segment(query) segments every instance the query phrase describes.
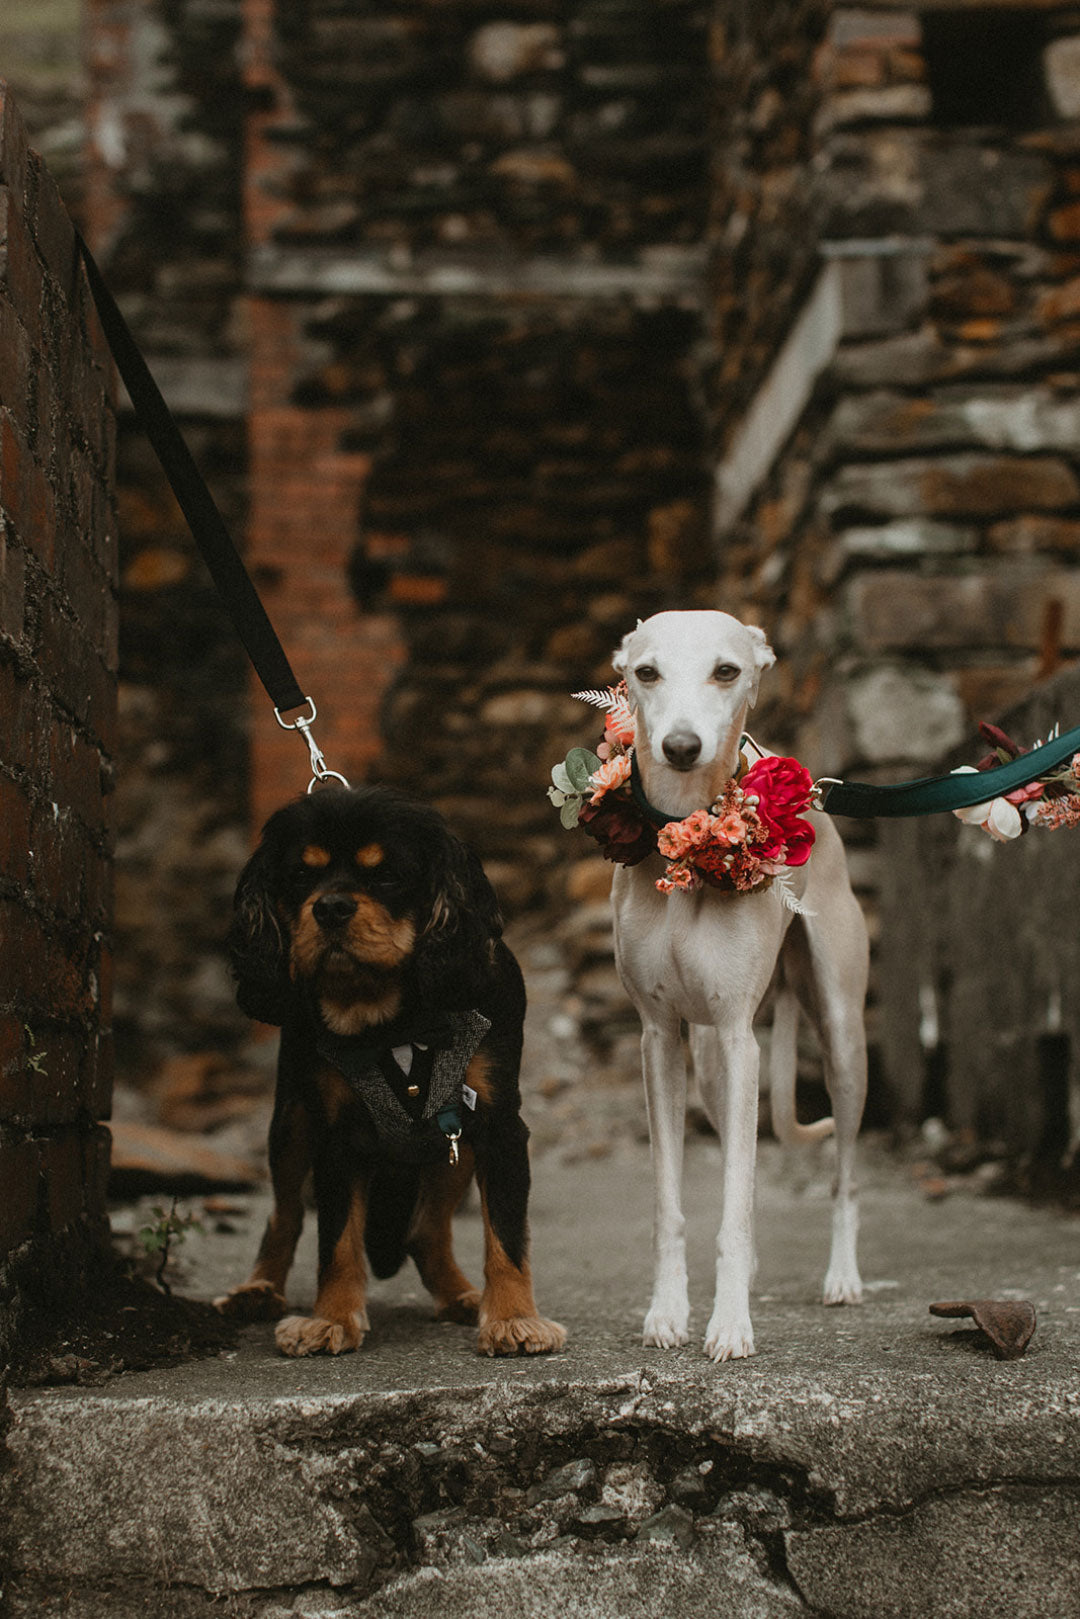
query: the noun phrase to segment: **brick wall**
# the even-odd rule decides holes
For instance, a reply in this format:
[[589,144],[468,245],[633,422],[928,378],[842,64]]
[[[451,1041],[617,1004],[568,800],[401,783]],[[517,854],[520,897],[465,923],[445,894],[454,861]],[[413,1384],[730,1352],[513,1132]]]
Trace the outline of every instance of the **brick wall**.
[[[709,6],[694,3],[542,4],[525,21],[511,8],[399,3],[352,14],[318,0],[283,7],[253,0],[247,8],[249,85],[263,94],[249,127],[247,176],[255,375],[274,381],[265,407],[253,396],[253,444],[270,446],[253,479],[252,560],[266,570],[299,652],[321,681],[338,758],[432,798],[481,849],[504,900],[515,911],[552,896],[575,852],[553,823],[545,796],[552,760],[575,739],[585,714],[566,694],[607,674],[610,649],[639,614],[701,587],[707,576],[708,421],[699,380],[710,185]],[[256,798],[283,746],[260,721],[255,732]],[[319,546],[297,544],[317,528]]]
[[56,1276],[59,1256],[103,1235],[108,1136],[98,1121],[108,1116],[111,1080],[111,809],[116,683],[115,523],[110,490],[113,430],[106,351],[77,265],[73,231],[48,170],[28,146],[19,115],[5,88],[0,85],[0,1187],[0,1359],[18,1312],[17,1280]]

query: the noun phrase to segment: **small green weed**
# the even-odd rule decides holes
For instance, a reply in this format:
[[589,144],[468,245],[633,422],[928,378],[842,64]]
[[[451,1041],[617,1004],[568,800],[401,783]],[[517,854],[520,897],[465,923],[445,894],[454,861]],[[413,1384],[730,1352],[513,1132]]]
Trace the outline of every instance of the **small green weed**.
[[171,1296],[171,1287],[165,1275],[172,1250],[184,1241],[191,1230],[202,1230],[202,1220],[193,1213],[179,1213],[175,1196],[168,1210],[158,1205],[152,1206],[153,1223],[142,1227],[138,1233],[138,1240],[147,1257],[157,1254],[159,1258],[155,1274],[158,1285],[166,1295]]

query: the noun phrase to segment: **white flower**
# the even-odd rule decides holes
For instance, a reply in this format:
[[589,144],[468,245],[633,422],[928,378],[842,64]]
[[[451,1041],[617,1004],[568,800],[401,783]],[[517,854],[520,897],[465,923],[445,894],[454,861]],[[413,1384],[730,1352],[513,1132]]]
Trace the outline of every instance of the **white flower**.
[[[983,803],[954,810],[955,816],[966,824],[980,826],[998,842],[1007,842],[1019,836],[1024,828],[1018,808],[1002,796]],[[952,773],[977,773],[973,767],[963,765]]]

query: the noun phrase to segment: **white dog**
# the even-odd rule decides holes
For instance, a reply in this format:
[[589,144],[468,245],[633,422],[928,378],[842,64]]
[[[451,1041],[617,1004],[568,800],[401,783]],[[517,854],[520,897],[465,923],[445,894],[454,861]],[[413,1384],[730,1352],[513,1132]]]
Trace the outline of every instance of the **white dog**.
[[[866,1090],[866,1053],[863,1013],[868,967],[867,928],[850,887],[840,837],[827,815],[813,814],[816,842],[807,864],[790,870],[785,881],[804,912],[796,916],[775,885],[764,892],[726,892],[707,886],[694,891],[657,892],[657,860],[616,868],[613,887],[616,957],[620,976],[641,1017],[643,1065],[655,1182],[654,1287],[644,1326],[644,1344],[668,1348],[687,1342],[689,1310],[681,1190],[687,1079],[681,1041],[681,1020],[690,1024],[691,1049],[704,1107],[722,1143],[722,1183],[715,1300],[703,1347],[715,1362],[754,1354],[748,1294],[754,1268],[752,1221],[758,1104],[759,1049],[751,1025],[780,966],[770,1069],[774,1126],[783,1141],[815,1140],[836,1131],[837,1147],[831,1254],[824,1285],[825,1304],[859,1303],[861,1288],[856,1256],[857,1211],[853,1159]],[[613,661],[626,681],[636,724],[635,754],[645,797],[676,820],[713,804],[736,773],[746,716],[757,697],[760,675],[776,661],[762,631],[718,611],[660,612],[625,637]],[[819,1033],[834,1117],[805,1127],[794,1122],[795,1042],[799,1003]]]

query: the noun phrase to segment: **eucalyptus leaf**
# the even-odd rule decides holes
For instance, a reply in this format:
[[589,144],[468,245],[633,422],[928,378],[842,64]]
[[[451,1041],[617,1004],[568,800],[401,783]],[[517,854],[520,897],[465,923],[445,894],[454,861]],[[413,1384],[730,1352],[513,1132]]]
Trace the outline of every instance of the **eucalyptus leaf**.
[[573,788],[576,792],[584,792],[588,786],[589,779],[600,767],[601,762],[598,756],[587,749],[578,747],[571,750],[566,759],[565,768]]
[[554,786],[565,794],[571,793],[575,790],[564,763],[559,763],[553,767],[551,775]]
[[557,787],[553,786],[547,790],[547,795],[552,803],[557,807],[561,807],[566,803],[568,796],[575,796],[571,793],[569,794]]
[[582,800],[578,795],[565,801],[560,811],[560,819],[563,826],[569,829],[577,826],[582,806]]

